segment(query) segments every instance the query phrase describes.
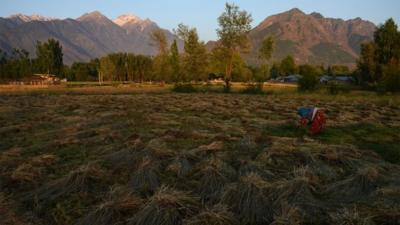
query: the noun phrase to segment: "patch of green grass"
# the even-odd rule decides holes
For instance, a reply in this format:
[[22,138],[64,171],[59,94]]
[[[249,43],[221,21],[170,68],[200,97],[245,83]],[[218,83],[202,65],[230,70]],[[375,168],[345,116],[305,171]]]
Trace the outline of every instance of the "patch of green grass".
[[271,126],[265,127],[263,131],[263,135],[268,136],[291,137],[300,137],[304,136],[307,132],[306,128],[304,127],[299,127],[293,124],[286,124],[288,125]]
[[361,123],[352,125],[337,127],[327,127],[325,131],[318,137],[321,141],[333,144],[352,144],[357,146],[362,149],[369,149],[374,151],[378,153],[381,157],[387,161],[394,163],[400,163],[400,144],[399,140],[400,128],[394,127],[389,127],[381,125]]

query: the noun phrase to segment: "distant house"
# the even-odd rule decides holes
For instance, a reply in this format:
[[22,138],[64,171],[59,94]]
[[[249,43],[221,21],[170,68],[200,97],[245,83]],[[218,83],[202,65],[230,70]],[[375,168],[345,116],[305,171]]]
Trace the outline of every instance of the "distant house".
[[326,75],[324,75],[320,77],[320,83],[325,84],[327,84],[332,81],[335,81],[339,83],[346,84],[352,84],[356,81],[355,80],[353,77],[349,76],[335,76],[337,77]]
[[283,76],[285,77],[279,77],[273,80],[272,81],[272,82],[283,83],[298,83],[298,82],[301,78],[303,76],[296,74],[292,74],[294,75]]
[[302,77],[301,75],[295,74],[293,75],[291,75],[284,77],[284,83],[298,83],[298,82]]
[[10,84],[17,85],[58,85],[64,82],[66,82],[66,79],[61,79],[54,75],[48,74],[36,74],[29,76],[25,77],[19,81],[14,81],[10,82]]

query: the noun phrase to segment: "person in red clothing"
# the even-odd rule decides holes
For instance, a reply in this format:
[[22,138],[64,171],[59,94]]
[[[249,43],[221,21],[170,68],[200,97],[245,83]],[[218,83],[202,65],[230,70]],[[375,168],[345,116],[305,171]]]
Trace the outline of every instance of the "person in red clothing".
[[326,120],[325,114],[319,109],[315,107],[307,108],[303,107],[298,110],[298,114],[301,118],[299,122],[301,126],[303,126],[309,124],[311,125],[310,132],[311,135],[317,135],[321,133],[325,126]]

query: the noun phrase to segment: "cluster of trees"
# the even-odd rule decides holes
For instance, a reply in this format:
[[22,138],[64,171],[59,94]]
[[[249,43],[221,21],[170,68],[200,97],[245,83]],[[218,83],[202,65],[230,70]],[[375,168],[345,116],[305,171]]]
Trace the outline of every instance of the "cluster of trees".
[[63,58],[62,48],[58,41],[50,39],[46,42],[37,42],[36,47],[36,58],[30,58],[29,53],[25,50],[18,49],[14,49],[11,55],[8,55],[4,52],[0,50],[0,80],[18,80],[26,76],[31,75],[35,73],[50,74],[62,75],[63,67]]
[[372,42],[361,44],[361,54],[358,63],[358,67],[357,74],[361,85],[373,87],[386,91],[400,91],[400,33],[396,24],[392,19],[388,19],[383,25],[378,28],[374,34],[374,39]]

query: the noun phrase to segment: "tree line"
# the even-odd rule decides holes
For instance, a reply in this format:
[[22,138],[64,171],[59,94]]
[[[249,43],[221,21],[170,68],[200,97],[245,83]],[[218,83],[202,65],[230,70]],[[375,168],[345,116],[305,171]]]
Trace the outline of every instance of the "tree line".
[[180,83],[195,81],[205,81],[212,78],[221,78],[224,82],[226,91],[230,90],[231,81],[252,82],[262,83],[268,79],[295,74],[306,76],[311,83],[316,83],[320,76],[324,74],[333,76],[340,75],[350,75],[354,77],[359,85],[369,88],[382,89],[393,91],[400,89],[399,67],[400,43],[399,32],[394,21],[390,19],[376,31],[372,42],[362,44],[360,57],[357,63],[357,70],[351,71],[347,66],[335,65],[326,68],[322,65],[297,65],[293,57],[289,55],[280,61],[270,62],[274,47],[273,37],[268,37],[264,39],[258,53],[259,65],[255,66],[247,65],[241,55],[250,51],[248,33],[251,29],[252,16],[245,11],[241,11],[237,5],[227,3],[224,11],[218,19],[218,25],[217,34],[219,38],[211,50],[207,51],[205,43],[200,40],[196,29],[180,23],[174,32],[184,43],[183,52],[179,52],[176,40],[169,44],[163,30],[154,30],[151,34],[151,44],[156,47],[158,52],[155,56],[136,55],[132,53],[113,53],[89,62],[78,62],[68,66],[63,65],[62,56],[62,47],[58,41],[51,39],[44,43],[38,42],[36,46],[36,58],[30,59],[28,51],[15,49],[11,56],[7,56],[4,52],[0,52],[0,79],[5,80],[19,79],[25,75],[36,73],[46,73],[64,77],[71,81],[120,81],[141,82],[152,81]]

